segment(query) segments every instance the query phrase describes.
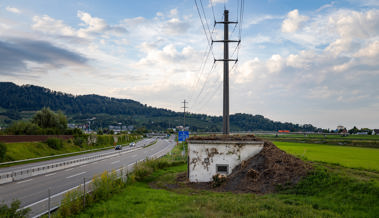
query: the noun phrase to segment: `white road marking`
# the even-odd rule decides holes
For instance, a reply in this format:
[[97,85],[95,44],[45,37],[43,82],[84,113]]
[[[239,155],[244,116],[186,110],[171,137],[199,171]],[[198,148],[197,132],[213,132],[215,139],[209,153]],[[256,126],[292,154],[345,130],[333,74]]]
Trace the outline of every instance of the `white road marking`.
[[86,164],[84,165],[79,166],[79,167],[83,167],[88,165]]
[[57,173],[53,173],[45,175],[46,177],[51,176],[56,174]]
[[116,161],[115,161],[110,164],[114,164],[120,162],[120,160]]
[[[53,195],[49,198],[53,198],[68,192],[81,186],[82,185],[77,185],[79,186],[76,186],[61,192]],[[47,198],[40,200],[31,204],[25,206],[21,209],[25,209],[31,207],[44,201],[48,200],[48,198]],[[91,180],[87,182],[85,183],[87,184],[92,183],[92,180]]]
[[71,168],[64,170],[65,171],[70,171],[74,169],[75,168]]
[[27,180],[26,180],[18,182],[16,183],[19,184],[24,183],[30,181],[34,179],[29,179]]
[[136,163],[132,163],[128,165],[128,167],[135,164]]
[[85,172],[78,173],[67,177],[65,178],[70,178],[81,175],[86,173],[88,171],[83,171]]

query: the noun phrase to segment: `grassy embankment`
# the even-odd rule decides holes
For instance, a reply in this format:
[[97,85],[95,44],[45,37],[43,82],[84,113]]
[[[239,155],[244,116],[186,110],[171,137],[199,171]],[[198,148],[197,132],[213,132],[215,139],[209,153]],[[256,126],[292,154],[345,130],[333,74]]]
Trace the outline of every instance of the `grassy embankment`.
[[[104,135],[102,140],[98,140],[95,144],[88,145],[86,138],[80,145],[76,145],[72,140],[63,140],[62,145],[57,149],[52,148],[45,142],[32,142],[10,143],[5,143],[7,150],[4,160],[0,162],[4,162],[21,160],[62,154],[96,149],[110,147],[108,146],[113,146],[113,136],[109,135],[110,136]],[[126,144],[140,139],[142,136],[132,135],[126,135],[120,142]],[[40,160],[33,160],[25,162],[12,164],[0,165],[0,167],[5,167],[18,164],[23,164],[33,162],[42,161]],[[59,157],[53,157],[44,159],[42,160],[47,160],[51,159],[65,157],[60,155]],[[71,154],[66,156],[80,155],[84,153],[79,153],[77,154]]]
[[[93,205],[77,216],[82,217],[210,217],[376,217],[379,212],[379,173],[375,171],[367,171],[363,169],[353,169],[331,164],[318,162],[314,164],[315,170],[311,173],[296,186],[283,188],[278,193],[264,195],[246,194],[224,193],[192,189],[176,181],[177,175],[186,171],[188,167],[184,164],[156,171],[138,182],[131,183],[119,193],[114,195],[108,200]],[[370,166],[376,155],[367,156],[366,160],[362,160],[354,154],[362,147],[357,150],[348,150],[353,153],[351,157],[352,161],[368,161],[364,166]],[[311,152],[320,156],[325,155],[322,149]],[[151,184],[161,188],[157,189],[151,188]],[[177,147],[175,154],[181,149]],[[171,186],[176,188],[166,188]]]

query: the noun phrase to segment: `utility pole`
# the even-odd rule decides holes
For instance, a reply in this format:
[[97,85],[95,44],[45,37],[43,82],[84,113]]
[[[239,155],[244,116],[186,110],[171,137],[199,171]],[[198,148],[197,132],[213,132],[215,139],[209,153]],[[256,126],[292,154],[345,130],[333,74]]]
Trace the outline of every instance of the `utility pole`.
[[183,127],[185,132],[185,128],[186,122],[185,121],[187,120],[185,119],[186,117],[185,118],[186,108],[189,108],[187,107],[186,107],[186,103],[189,103],[187,102],[186,101],[185,99],[182,103],[185,105],[182,107],[184,110],[184,126]]
[[224,40],[212,40],[212,44],[214,42],[223,42],[224,44],[224,58],[222,59],[216,59],[213,61],[222,61],[224,62],[223,85],[223,134],[228,135],[230,130],[229,123],[229,61],[233,61],[237,63],[238,59],[229,59],[229,44],[227,43],[234,42],[240,43],[240,40],[229,40],[229,24],[236,24],[239,22],[235,22],[229,21],[229,12],[228,10],[224,10],[224,21],[220,22],[215,22],[215,26],[217,24],[224,24]]

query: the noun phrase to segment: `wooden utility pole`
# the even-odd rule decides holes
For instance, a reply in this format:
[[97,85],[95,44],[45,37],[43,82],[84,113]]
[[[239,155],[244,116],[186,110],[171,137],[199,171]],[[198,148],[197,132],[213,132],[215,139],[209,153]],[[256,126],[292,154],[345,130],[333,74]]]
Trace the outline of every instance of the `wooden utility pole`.
[[222,61],[224,62],[223,85],[223,134],[227,135],[230,131],[229,118],[229,61],[233,61],[237,63],[238,59],[229,59],[229,42],[235,42],[240,43],[240,40],[229,40],[229,24],[236,24],[239,22],[233,22],[229,21],[229,12],[228,10],[224,10],[224,21],[220,22],[215,22],[215,25],[219,23],[224,24],[224,40],[213,40],[212,43],[215,42],[223,42],[224,44],[224,58],[222,59],[216,59],[213,61]]

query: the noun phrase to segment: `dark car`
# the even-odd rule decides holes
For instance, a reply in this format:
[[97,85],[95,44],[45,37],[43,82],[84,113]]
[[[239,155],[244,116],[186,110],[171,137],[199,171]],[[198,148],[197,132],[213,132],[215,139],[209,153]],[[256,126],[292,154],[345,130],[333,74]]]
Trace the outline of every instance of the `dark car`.
[[115,150],[122,150],[122,146],[120,145],[116,145]]

